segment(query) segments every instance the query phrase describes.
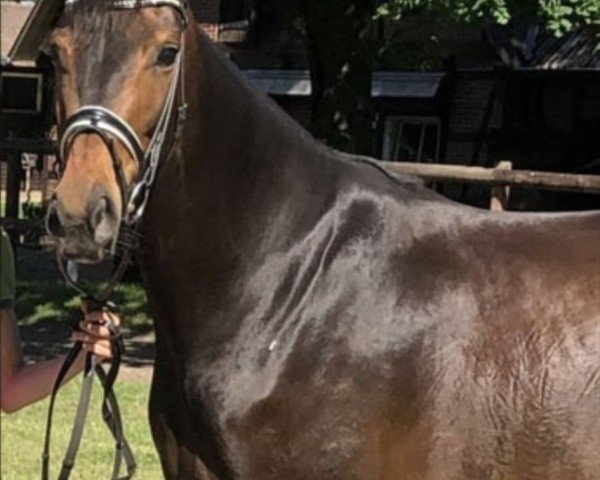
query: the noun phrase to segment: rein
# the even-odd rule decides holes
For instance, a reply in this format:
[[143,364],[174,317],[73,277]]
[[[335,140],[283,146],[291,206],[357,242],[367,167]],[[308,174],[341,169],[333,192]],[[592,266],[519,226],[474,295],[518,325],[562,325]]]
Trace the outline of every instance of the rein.
[[[111,245],[110,254],[120,253],[120,259],[110,276],[104,289],[95,296],[70,273],[65,260],[57,249],[57,263],[66,283],[77,291],[90,305],[90,310],[116,311],[116,305],[109,299],[131,262],[133,254],[141,241],[140,226],[160,162],[172,155],[181,137],[186,118],[187,106],[184,95],[184,33],[182,34],[181,44],[167,96],[148,147],[144,150],[138,136],[126,120],[106,107],[97,105],[85,105],[76,110],[66,121],[61,130],[59,149],[59,158],[64,172],[70,150],[77,135],[90,132],[98,134],[109,150],[122,201],[121,221],[119,231]],[[132,451],[124,435],[120,411],[113,388],[125,349],[119,327],[109,321],[105,326],[109,329],[112,358],[107,373],[92,354],[86,354],[80,398],[69,443],[58,479],[67,480],[72,470],[81,440],[90,400],[94,374],[98,377],[103,389],[102,416],[115,441],[115,454],[111,480],[129,479],[135,474],[136,464]],[[54,383],[49,404],[42,460],[42,480],[49,480],[50,446],[53,413],[57,393],[64,379],[83,347],[82,342],[75,342],[65,359]],[[187,24],[185,6],[181,0],[114,0],[113,9],[128,9],[144,7],[170,6],[175,8],[184,21],[184,32]],[[138,165],[138,179],[131,188],[127,184],[121,160],[118,155],[115,142],[121,143]],[[166,151],[165,144],[172,129],[171,147]],[[123,460],[127,473],[124,477],[119,477]]]

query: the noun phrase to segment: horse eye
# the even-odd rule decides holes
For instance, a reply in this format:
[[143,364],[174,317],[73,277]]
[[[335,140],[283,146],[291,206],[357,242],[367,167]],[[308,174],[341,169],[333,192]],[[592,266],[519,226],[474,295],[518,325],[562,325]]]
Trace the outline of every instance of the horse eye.
[[161,66],[170,66],[174,63],[178,53],[178,49],[174,47],[164,47],[159,54],[157,59],[157,63]]

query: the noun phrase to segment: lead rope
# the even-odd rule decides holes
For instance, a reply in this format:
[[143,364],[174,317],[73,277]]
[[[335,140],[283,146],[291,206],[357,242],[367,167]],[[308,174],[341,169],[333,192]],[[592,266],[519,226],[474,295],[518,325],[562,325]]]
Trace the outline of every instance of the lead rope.
[[[68,447],[62,465],[58,480],[67,480],[70,475],[80,443],[88,410],[93,383],[93,374],[97,375],[103,387],[104,395],[102,406],[103,419],[111,432],[115,441],[115,457],[111,480],[123,480],[130,479],[134,474],[137,466],[132,452],[123,432],[121,415],[116,397],[112,388],[112,384],[116,375],[106,374],[101,365],[97,364],[91,354],[87,354],[82,386],[76,415]],[[77,342],[71,350],[62,366],[52,391],[46,427],[42,468],[42,480],[49,480],[50,441],[53,412],[57,392],[66,374],[82,348],[81,342]],[[123,458],[125,462],[127,473],[124,477],[119,477]],[[117,372],[119,362],[114,362],[111,366],[111,370],[117,365],[116,370]],[[111,383],[110,379],[111,375],[113,379]]]
[[[102,416],[115,441],[115,458],[111,480],[125,480],[132,477],[136,469],[136,462],[130,447],[124,435],[119,407],[113,388],[119,369],[124,350],[122,335],[118,326],[109,321],[105,326],[109,329],[111,349],[113,355],[108,373],[106,373],[101,365],[97,364],[92,354],[86,354],[84,373],[79,402],[68,446],[58,479],[65,480],[69,478],[78,451],[89,406],[94,374],[97,375],[103,387]],[[79,292],[89,302],[91,311],[104,309],[115,310],[115,305],[108,300],[130,262],[131,249],[138,245],[132,242],[124,253],[119,263],[113,272],[106,288],[95,298],[89,295],[85,288],[72,278],[62,257],[57,253],[57,261],[60,270],[67,284]],[[54,383],[49,404],[42,462],[42,480],[49,480],[50,443],[53,414],[57,393],[67,373],[81,351],[83,346],[81,342],[75,342],[65,359]],[[127,473],[124,477],[119,477],[123,458],[125,462]]]
[[[105,326],[109,329],[112,355],[111,365],[107,374],[91,353],[86,354],[83,379],[77,411],[68,446],[58,479],[67,480],[70,476],[79,447],[88,410],[93,384],[93,375],[97,375],[103,388],[104,394],[102,404],[102,416],[115,441],[115,456],[111,480],[128,480],[134,475],[136,468],[136,462],[130,447],[124,435],[119,406],[113,390],[113,386],[119,370],[122,356],[124,352],[124,346],[121,333],[118,326],[109,321]],[[42,480],[49,480],[50,442],[53,413],[57,393],[67,373],[81,351],[83,346],[81,342],[76,342],[66,356],[53,386],[49,404],[42,461]],[[103,293],[107,298],[124,272],[129,259],[129,255],[127,251],[113,274],[108,287]],[[83,288],[73,280],[66,269],[63,260],[59,259],[60,270],[68,283],[83,294]],[[91,310],[115,307],[105,299],[99,300],[88,297],[92,303]],[[125,462],[127,473],[124,477],[119,477],[123,458]]]

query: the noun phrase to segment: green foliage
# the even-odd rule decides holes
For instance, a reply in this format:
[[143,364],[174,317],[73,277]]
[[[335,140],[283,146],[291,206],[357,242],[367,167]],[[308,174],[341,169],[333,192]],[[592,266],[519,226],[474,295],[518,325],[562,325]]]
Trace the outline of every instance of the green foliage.
[[385,18],[400,19],[404,13],[417,9],[444,11],[462,21],[473,23],[492,21],[501,24],[507,24],[511,19],[524,20],[542,20],[550,31],[554,32],[558,35],[563,34],[578,26],[589,25],[600,26],[600,0],[384,0],[377,8],[376,18]]
[[[546,28],[558,35],[580,26],[600,24],[600,0],[363,0],[359,1],[341,0],[265,0],[262,4],[263,25],[268,25],[270,29],[292,31],[306,43],[312,78],[313,93],[311,119],[311,131],[316,137],[337,148],[357,153],[372,154],[372,142],[374,126],[377,122],[377,115],[372,103],[370,77],[371,72],[382,65],[408,65],[416,69],[428,69],[439,59],[443,47],[434,24],[426,25],[423,31],[428,33],[426,41],[402,34],[402,22],[394,26],[392,34],[386,34],[387,20],[401,20],[410,13],[422,13],[418,16],[443,22],[441,30],[454,22],[481,25],[495,23],[504,25],[514,20],[535,24],[545,24]],[[279,12],[271,18],[264,13]]]
[[[70,322],[80,319],[81,315],[79,295],[62,281],[29,281],[17,281],[17,290],[16,309],[22,325],[34,325],[40,322]],[[142,287],[136,284],[120,283],[115,290],[115,300],[120,308],[124,327],[134,328],[139,327],[150,327],[151,321],[146,311],[146,299],[145,292]]]
[[46,207],[38,202],[26,202],[22,204],[22,214],[23,218],[34,220],[39,220],[44,218],[46,211]]

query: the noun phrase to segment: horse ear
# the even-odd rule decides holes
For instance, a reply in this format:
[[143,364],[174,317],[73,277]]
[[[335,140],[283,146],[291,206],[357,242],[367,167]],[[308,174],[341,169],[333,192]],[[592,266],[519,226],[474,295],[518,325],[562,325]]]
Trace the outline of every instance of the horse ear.
[[192,14],[193,18],[196,23],[201,23],[203,19],[202,17],[201,6],[201,0],[188,0],[187,3]]

